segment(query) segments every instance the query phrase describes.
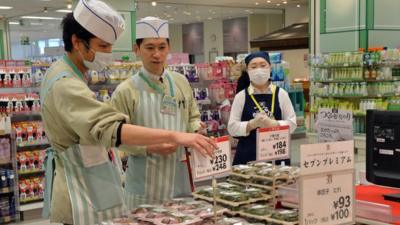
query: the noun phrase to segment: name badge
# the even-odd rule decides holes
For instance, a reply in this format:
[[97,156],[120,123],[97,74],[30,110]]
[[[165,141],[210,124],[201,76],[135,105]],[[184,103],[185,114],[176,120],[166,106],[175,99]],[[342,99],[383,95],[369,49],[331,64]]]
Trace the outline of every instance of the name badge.
[[162,102],[161,109],[161,113],[163,114],[172,115],[176,115],[177,113],[177,103],[175,98],[170,96],[164,95]]

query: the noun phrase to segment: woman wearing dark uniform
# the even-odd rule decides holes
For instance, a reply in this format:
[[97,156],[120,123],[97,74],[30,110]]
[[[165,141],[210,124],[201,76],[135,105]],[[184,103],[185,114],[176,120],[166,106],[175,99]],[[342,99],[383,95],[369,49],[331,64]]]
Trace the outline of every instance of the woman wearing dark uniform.
[[[267,52],[256,52],[247,56],[245,60],[247,72],[250,80],[248,87],[237,93],[234,99],[228,125],[228,130],[231,136],[238,137],[239,141],[234,159],[233,165],[242,164],[246,164],[247,162],[256,160],[256,129],[271,127],[289,125],[291,134],[296,128],[296,115],[289,97],[286,91],[272,84],[270,80],[271,68],[269,56]],[[290,159],[284,161],[286,165],[290,165]]]

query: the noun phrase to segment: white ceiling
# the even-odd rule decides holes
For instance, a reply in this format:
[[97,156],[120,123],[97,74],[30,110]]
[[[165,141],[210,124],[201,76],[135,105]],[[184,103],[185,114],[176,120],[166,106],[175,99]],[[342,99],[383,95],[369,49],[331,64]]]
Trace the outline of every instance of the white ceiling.
[[[152,6],[150,0],[137,0],[137,17],[140,18],[147,16],[157,16],[169,20],[170,23],[189,23],[210,20],[218,18],[223,19],[239,17],[243,17],[252,14],[282,14],[285,8],[301,6],[302,7],[307,7],[307,0],[286,0],[288,4],[283,4],[284,0],[269,0],[272,2],[267,4],[267,0],[172,0],[157,0],[157,6]],[[0,0],[0,6],[12,6],[14,9],[6,10],[0,9],[0,17],[6,18],[12,22],[19,22],[23,25],[10,25],[11,33],[28,33],[32,40],[39,39],[43,37],[49,37],[51,38],[60,36],[59,31],[60,20],[42,20],[22,19],[21,16],[41,16],[61,18],[66,14],[55,11],[58,9],[66,9],[67,4],[73,0]],[[118,1],[116,0],[104,0],[107,2]],[[44,12],[45,6],[48,12]]]

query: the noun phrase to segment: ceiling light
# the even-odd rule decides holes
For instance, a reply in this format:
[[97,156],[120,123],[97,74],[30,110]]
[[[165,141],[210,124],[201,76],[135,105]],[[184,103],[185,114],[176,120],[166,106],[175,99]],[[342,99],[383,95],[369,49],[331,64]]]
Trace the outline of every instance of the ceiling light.
[[33,22],[29,24],[35,26],[40,26],[44,24],[40,23],[37,23]]
[[282,4],[277,3],[276,6],[280,6]]
[[287,4],[287,1],[283,1],[283,4]]
[[72,9],[72,4],[70,3],[67,4],[67,9]]
[[168,9],[172,7],[173,6],[167,5],[166,4],[165,8],[169,8]]
[[297,5],[298,8],[302,7],[300,6],[302,5]]
[[183,11],[183,15],[184,14],[188,16],[191,16],[191,13],[187,11]]
[[65,13],[70,13],[73,11],[69,9],[58,9],[60,10],[56,10],[56,12]]
[[267,3],[272,3],[270,2],[272,1],[268,0]]
[[27,19],[34,19],[49,20],[62,20],[62,18],[53,17],[49,17],[33,16],[23,16],[20,18]]
[[257,2],[254,4],[258,6],[260,4]]
[[213,18],[212,17],[208,17],[208,20],[212,20]]
[[5,10],[14,8],[11,6],[0,6],[0,9],[4,9]]
[[156,6],[157,4],[157,2],[153,1],[152,0],[152,4],[151,2],[152,6]]
[[17,22],[9,22],[10,25],[19,25],[21,23]]

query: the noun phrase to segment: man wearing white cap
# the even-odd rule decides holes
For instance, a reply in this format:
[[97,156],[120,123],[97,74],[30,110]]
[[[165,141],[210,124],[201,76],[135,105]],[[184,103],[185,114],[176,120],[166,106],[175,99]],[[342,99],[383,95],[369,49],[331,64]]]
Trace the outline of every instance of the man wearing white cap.
[[[143,68],[136,74],[118,86],[111,99],[113,106],[130,117],[129,123],[154,128],[158,128],[186,132],[195,132],[204,128],[200,120],[200,114],[190,86],[184,75],[164,69],[169,51],[169,39],[168,22],[154,17],[146,17],[136,22],[136,43],[134,47],[136,56],[140,57],[143,63]],[[129,154],[125,185],[129,209],[141,204],[157,204],[172,198],[188,196],[191,192],[189,176],[186,163],[182,161],[184,149],[172,144],[168,144],[134,148],[136,154]],[[120,149],[131,149],[133,148],[121,145]]]
[[46,131],[53,150],[49,150],[46,159],[46,168],[45,213],[50,209],[50,221],[59,223],[81,225],[97,224],[121,215],[125,208],[122,186],[118,171],[113,162],[113,153],[105,150],[122,144],[129,145],[140,145],[157,144],[170,142],[175,145],[182,145],[196,148],[200,151],[211,153],[215,147],[215,143],[210,139],[200,135],[146,128],[125,123],[128,117],[110,106],[96,100],[93,92],[88,88],[86,74],[88,70],[101,70],[111,62],[112,58],[111,52],[113,44],[124,30],[124,22],[119,14],[103,2],[96,0],[81,0],[77,5],[73,13],[67,15],[62,21],[64,46],[67,53],[62,60],[55,62],[48,71],[41,87],[42,116]]

